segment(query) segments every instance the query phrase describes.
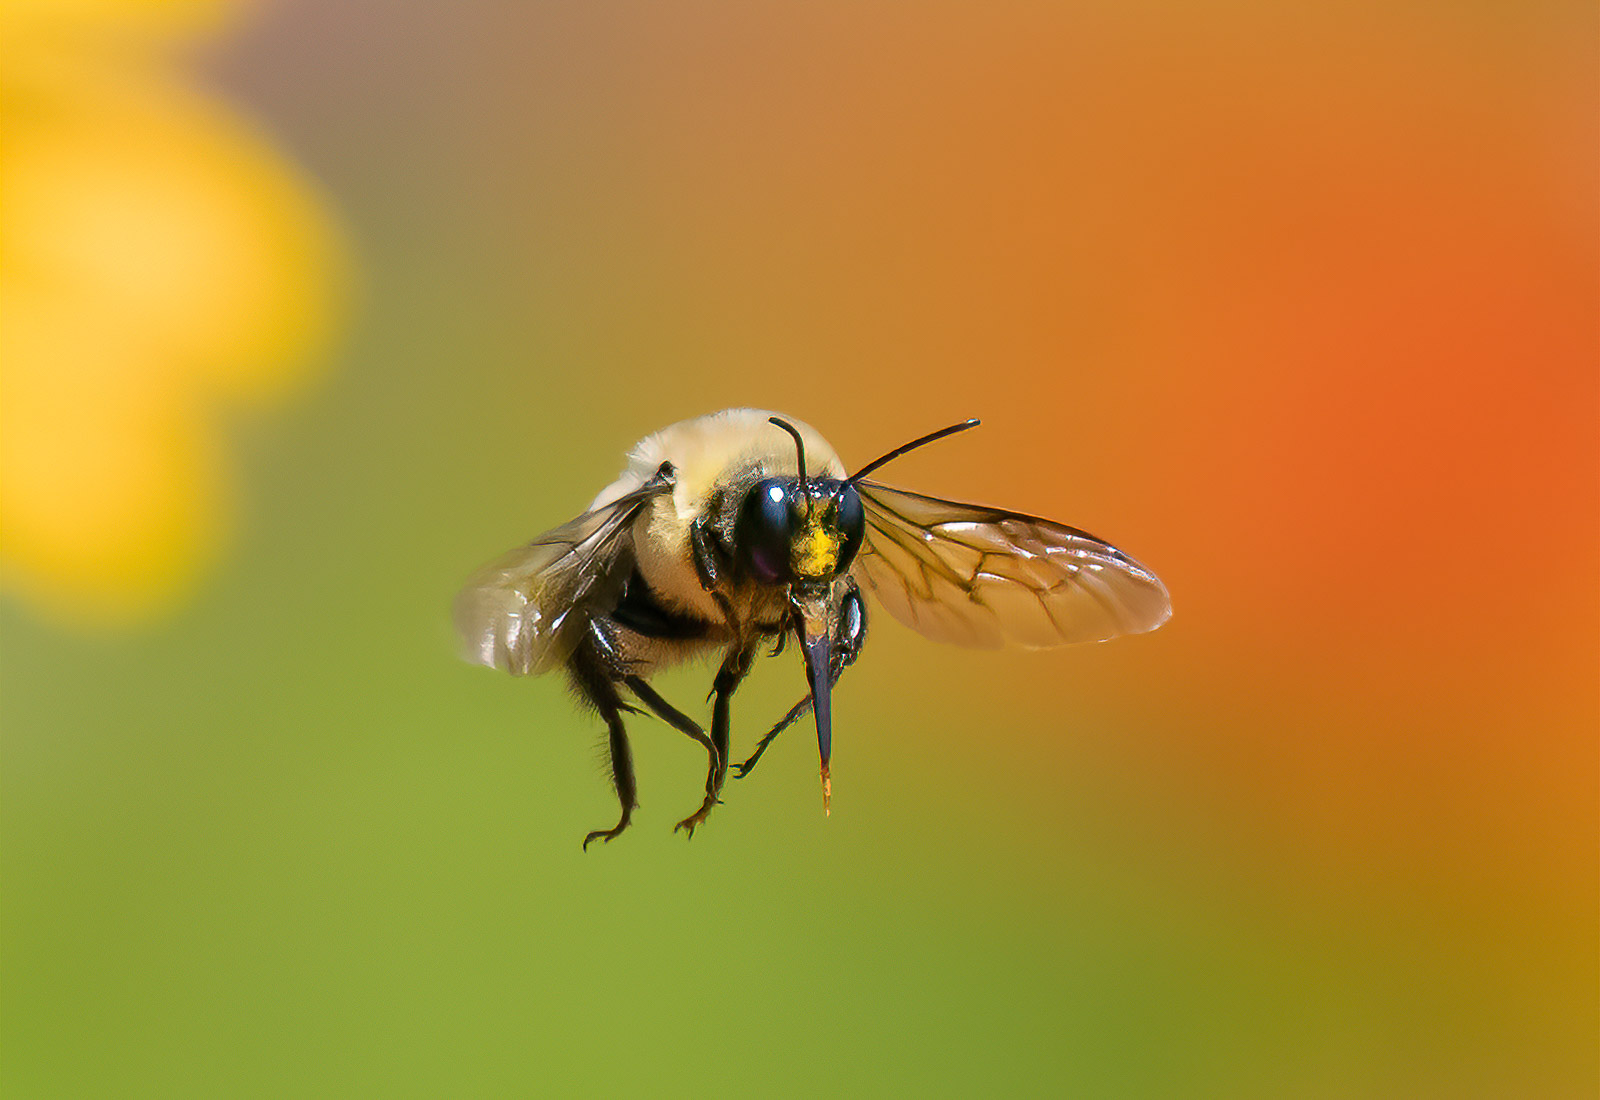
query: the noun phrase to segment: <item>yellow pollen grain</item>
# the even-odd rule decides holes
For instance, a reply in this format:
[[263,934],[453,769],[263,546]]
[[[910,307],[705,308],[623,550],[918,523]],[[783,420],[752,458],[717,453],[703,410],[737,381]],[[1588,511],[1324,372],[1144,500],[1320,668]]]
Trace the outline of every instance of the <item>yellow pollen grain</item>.
[[800,577],[813,578],[828,576],[835,571],[838,559],[839,539],[820,524],[814,524],[807,527],[795,540],[792,553],[792,563],[795,574]]

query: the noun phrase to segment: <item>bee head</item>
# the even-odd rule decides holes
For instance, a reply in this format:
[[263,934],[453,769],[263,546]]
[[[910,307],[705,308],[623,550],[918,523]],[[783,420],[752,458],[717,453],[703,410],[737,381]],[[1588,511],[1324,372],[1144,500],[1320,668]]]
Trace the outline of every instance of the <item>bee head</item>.
[[758,481],[748,492],[740,508],[734,531],[735,552],[746,574],[764,585],[825,585],[849,568],[863,540],[865,521],[862,503],[854,487],[836,479],[769,478]]
[[744,571],[760,583],[815,588],[825,586],[850,566],[864,536],[865,518],[861,500],[853,484],[833,478],[811,479],[806,476],[804,444],[796,428],[775,416],[771,422],[793,436],[797,450],[799,476],[761,479],[745,494],[734,529],[734,545]]
[[888,452],[847,479],[807,479],[803,437],[793,425],[775,416],[770,421],[793,437],[797,452],[798,477],[759,479],[741,502],[734,529],[735,555],[744,574],[765,585],[787,587],[791,611],[791,623],[803,652],[818,737],[824,807],[827,812],[831,793],[831,687],[837,678],[835,636],[841,593],[832,582],[849,567],[865,536],[865,510],[855,483],[897,456],[936,440],[978,425],[973,419],[935,432]]

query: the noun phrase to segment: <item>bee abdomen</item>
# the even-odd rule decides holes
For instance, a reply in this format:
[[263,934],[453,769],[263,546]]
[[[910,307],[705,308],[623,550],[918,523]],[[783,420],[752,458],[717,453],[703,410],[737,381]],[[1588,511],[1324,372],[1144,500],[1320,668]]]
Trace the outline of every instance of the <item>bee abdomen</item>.
[[671,640],[693,640],[705,638],[716,629],[717,623],[665,607],[636,567],[625,586],[621,600],[609,617],[615,624],[648,638]]

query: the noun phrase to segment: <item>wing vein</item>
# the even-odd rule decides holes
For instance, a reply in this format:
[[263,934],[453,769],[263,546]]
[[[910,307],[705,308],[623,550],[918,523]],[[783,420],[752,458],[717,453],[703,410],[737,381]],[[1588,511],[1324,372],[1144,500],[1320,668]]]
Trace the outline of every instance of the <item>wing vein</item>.
[[971,645],[998,645],[1008,641],[1035,647],[1094,641],[1155,628],[1171,613],[1164,588],[1153,574],[1114,547],[1081,530],[1025,514],[943,500],[863,481],[859,486],[868,522],[867,539],[857,567],[890,614],[931,638]]

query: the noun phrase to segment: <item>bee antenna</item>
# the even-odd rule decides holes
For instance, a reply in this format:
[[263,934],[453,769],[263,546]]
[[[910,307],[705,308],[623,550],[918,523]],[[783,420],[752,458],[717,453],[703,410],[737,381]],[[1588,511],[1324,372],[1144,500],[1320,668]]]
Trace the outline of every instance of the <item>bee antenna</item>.
[[892,460],[920,447],[957,433],[979,426],[981,421],[975,417],[925,435],[894,449],[875,460],[847,479],[846,484],[854,484]]
[[797,449],[799,468],[799,487],[801,494],[805,495],[807,484],[805,454],[803,440],[797,429],[790,423],[778,417],[769,417],[769,422],[788,432],[794,439]]

